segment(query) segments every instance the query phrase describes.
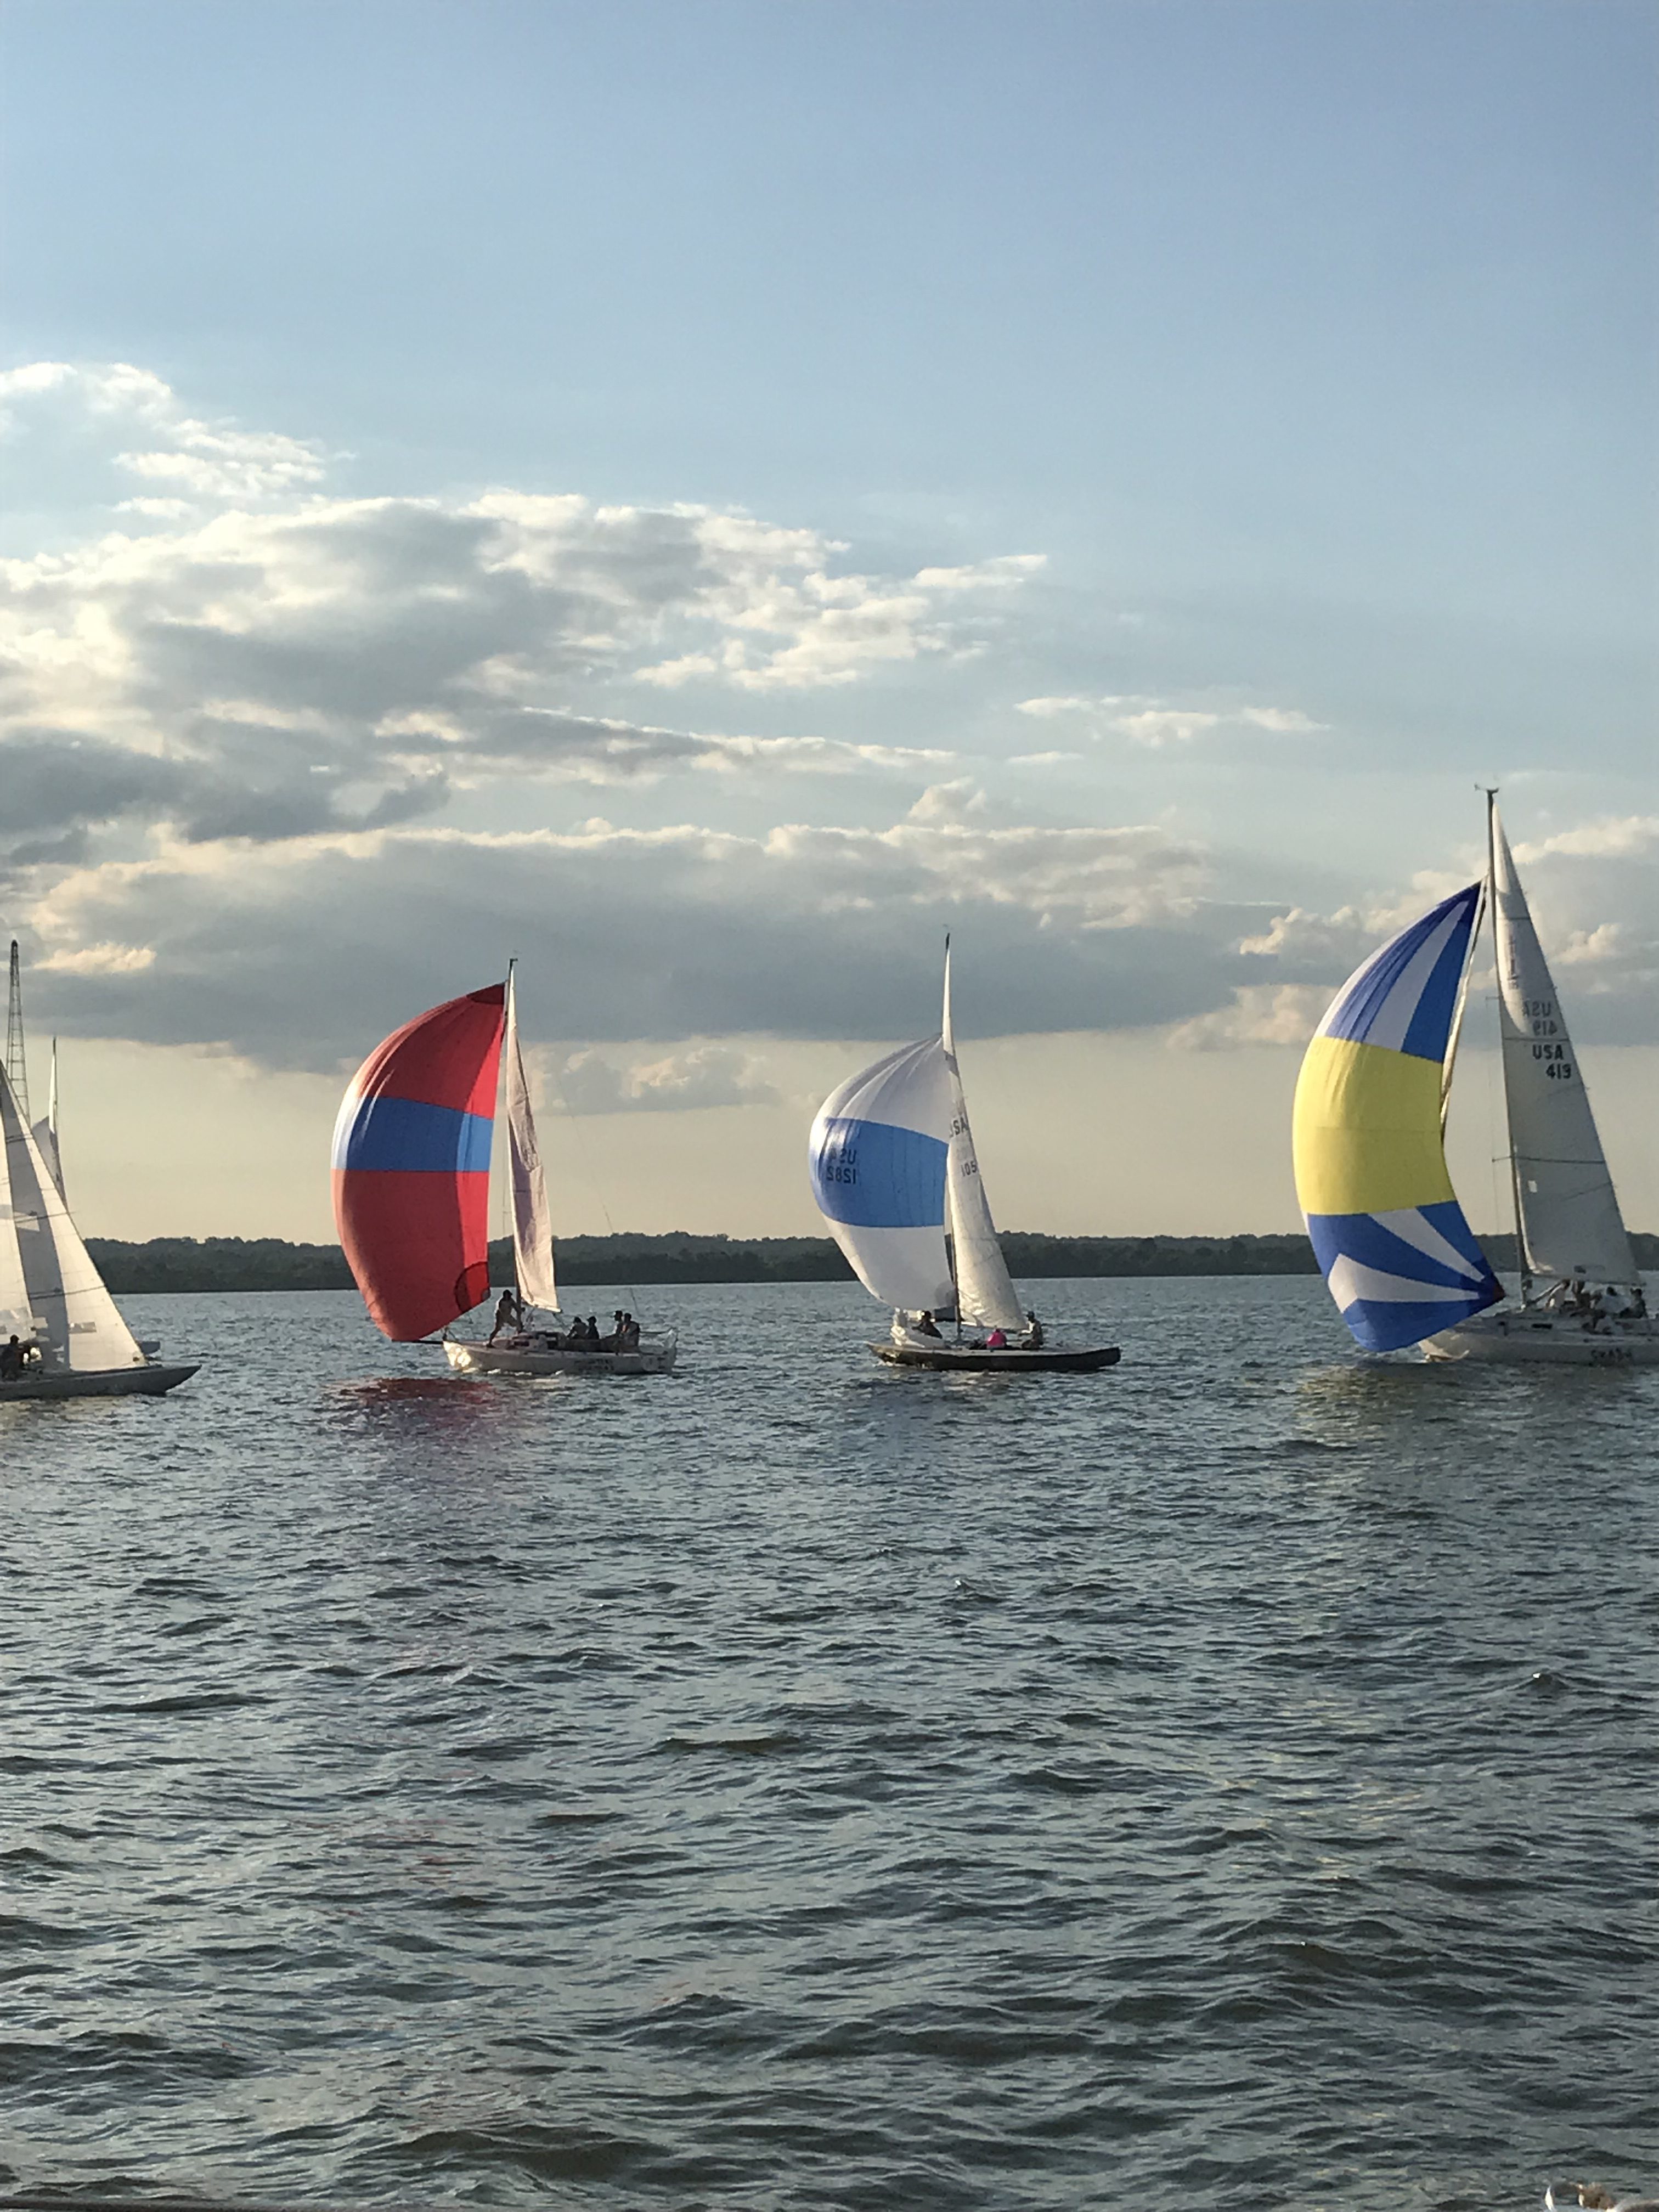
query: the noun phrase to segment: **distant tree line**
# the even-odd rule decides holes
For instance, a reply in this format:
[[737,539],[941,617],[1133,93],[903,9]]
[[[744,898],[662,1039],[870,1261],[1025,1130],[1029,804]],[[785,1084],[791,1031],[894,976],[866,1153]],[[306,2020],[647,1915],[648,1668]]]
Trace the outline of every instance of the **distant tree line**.
[[[847,1279],[851,1273],[838,1247],[829,1237],[745,1238],[671,1233],[564,1237],[556,1249],[560,1279],[573,1286],[589,1285],[808,1281]],[[88,1249],[110,1288],[118,1293],[328,1290],[350,1287],[352,1279],[338,1246],[240,1238],[159,1238],[143,1243],[92,1238]],[[1059,1237],[1011,1232],[1001,1238],[1012,1274],[1023,1279],[1221,1275],[1305,1274],[1317,1272],[1307,1240],[1299,1235],[1197,1237]],[[1494,1267],[1509,1272],[1516,1266],[1513,1236],[1492,1236],[1482,1241]],[[489,1247],[492,1278],[498,1284],[512,1280],[511,1248],[503,1239]],[[1659,1235],[1633,1237],[1638,1265],[1659,1270]]]

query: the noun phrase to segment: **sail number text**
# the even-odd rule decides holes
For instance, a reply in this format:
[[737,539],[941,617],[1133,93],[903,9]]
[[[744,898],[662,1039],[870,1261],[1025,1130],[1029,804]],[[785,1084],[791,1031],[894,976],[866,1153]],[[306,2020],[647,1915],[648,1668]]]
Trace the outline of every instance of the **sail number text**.
[[1567,1056],[1567,1048],[1563,1044],[1534,1043],[1532,1048],[1533,1058],[1545,1063],[1545,1073],[1548,1079],[1561,1081],[1571,1081],[1573,1078],[1573,1067]]

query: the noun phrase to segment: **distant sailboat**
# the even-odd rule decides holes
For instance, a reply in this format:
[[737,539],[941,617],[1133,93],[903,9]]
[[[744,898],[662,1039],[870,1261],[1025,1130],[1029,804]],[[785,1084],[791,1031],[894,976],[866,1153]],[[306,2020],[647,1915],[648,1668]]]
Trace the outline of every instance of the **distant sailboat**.
[[[1492,797],[1488,796],[1488,875],[1434,908],[1366,961],[1336,995],[1307,1051],[1296,1093],[1293,1144],[1298,1201],[1332,1296],[1361,1346],[1379,1352],[1423,1344],[1428,1358],[1611,1365],[1659,1363],[1659,1329],[1651,1320],[1581,1075]],[[1443,1130],[1473,948],[1486,910],[1492,915],[1522,1298],[1511,1308],[1456,1201],[1443,1156]]]
[[[946,939],[941,1034],[899,1048],[849,1079],[826,1098],[813,1122],[809,1140],[809,1169],[815,1200],[858,1277],[872,1296],[895,1310],[890,1340],[869,1346],[878,1358],[892,1364],[984,1371],[1093,1370],[1118,1362],[1117,1346],[1068,1347],[1047,1345],[1022,1310],[1003,1255],[981,1174],[956,1053],[951,1015],[950,946]],[[932,1316],[940,1309],[1005,1340],[1000,1343],[946,1341],[933,1329]]]
[[[463,1372],[540,1375],[567,1372],[660,1373],[672,1367],[678,1346],[674,1333],[641,1333],[638,1345],[567,1345],[556,1327],[534,1324],[535,1310],[557,1316],[551,1220],[518,1036],[514,975],[507,980],[428,1011],[384,1041],[349,1085],[337,1119],[333,1157],[334,1206],[343,1248],[375,1325],[395,1341],[422,1340],[441,1328],[449,1364]],[[489,1166],[504,1058],[518,1325],[491,1340],[451,1338],[447,1327],[489,1297]]]
[[56,1058],[54,1050],[52,1107],[46,1122],[30,1125],[16,945],[13,943],[6,1066],[0,1073],[0,1123],[4,1137],[4,1176],[0,1187],[0,1350],[12,1364],[9,1340],[15,1338],[21,1358],[19,1373],[0,1372],[0,1401],[163,1395],[195,1375],[199,1364],[169,1364],[155,1360],[127,1327],[64,1203],[56,1144]]

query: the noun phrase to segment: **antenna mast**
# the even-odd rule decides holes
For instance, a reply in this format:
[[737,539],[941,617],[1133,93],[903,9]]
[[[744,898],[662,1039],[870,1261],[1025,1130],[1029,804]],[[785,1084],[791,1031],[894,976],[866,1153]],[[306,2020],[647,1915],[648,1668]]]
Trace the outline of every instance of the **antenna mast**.
[[26,1124],[30,1115],[21,991],[20,954],[18,941],[15,939],[10,944],[9,1000],[5,1060],[5,1073]]

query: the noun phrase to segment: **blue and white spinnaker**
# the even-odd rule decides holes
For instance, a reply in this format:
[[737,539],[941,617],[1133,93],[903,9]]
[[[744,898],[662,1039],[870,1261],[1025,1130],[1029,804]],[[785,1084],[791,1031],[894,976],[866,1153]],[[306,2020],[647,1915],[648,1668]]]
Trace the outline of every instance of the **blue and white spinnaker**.
[[953,1289],[945,1238],[946,1178],[954,1103],[952,1074],[941,1041],[937,1036],[901,1048],[859,1073],[830,1095],[813,1121],[809,1141],[809,1171],[817,1203],[859,1279],[875,1297],[897,1310],[925,1311],[951,1304]]

